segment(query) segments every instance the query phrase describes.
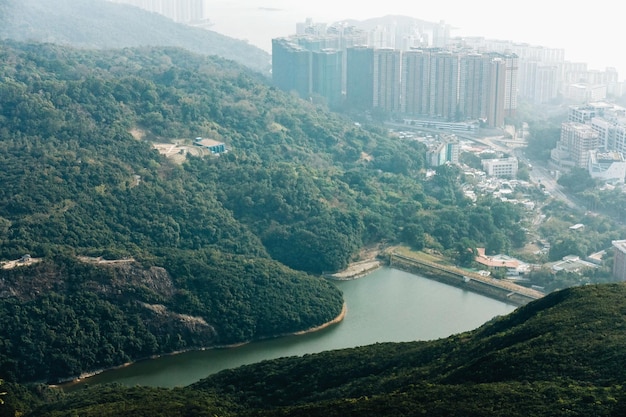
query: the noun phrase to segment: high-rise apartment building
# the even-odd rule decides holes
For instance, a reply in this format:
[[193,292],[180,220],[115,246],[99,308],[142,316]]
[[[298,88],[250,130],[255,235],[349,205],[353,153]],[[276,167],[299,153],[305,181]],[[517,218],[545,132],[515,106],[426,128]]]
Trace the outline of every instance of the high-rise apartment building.
[[325,98],[330,108],[338,108],[342,103],[342,88],[343,66],[343,52],[336,49],[325,49],[318,52],[312,52],[311,81],[311,92]]
[[400,88],[401,66],[401,51],[390,48],[382,48],[380,49],[374,49],[373,56],[374,61],[373,66],[373,95],[372,108],[379,109],[389,112],[396,112],[400,111]]
[[374,49],[366,46],[355,46],[347,49],[346,88],[346,101],[349,107],[360,110],[370,110],[373,106],[374,64]]
[[311,92],[311,52],[302,47],[288,38],[278,38],[272,40],[272,78],[274,85],[284,91],[296,91],[301,98],[308,98]]
[[509,67],[506,59],[499,58],[495,58],[490,61],[491,66],[490,73],[490,87],[488,101],[488,105],[487,122],[490,127],[503,127],[505,117],[511,109],[510,108],[511,104],[509,90],[510,75],[508,71]]
[[490,97],[492,90],[492,63],[488,56],[476,53],[472,53],[461,56],[460,61],[460,77],[459,110],[464,118],[471,119],[486,119],[489,113]]
[[430,53],[424,49],[414,49],[402,53],[402,72],[401,81],[402,85],[401,96],[401,112],[405,114],[414,115],[423,115],[428,114],[429,110],[430,61]]
[[459,88],[459,55],[450,51],[445,50],[441,50],[436,52],[432,51],[430,57],[429,116],[451,120],[457,119],[457,108]]
[[[508,52],[490,52],[489,54],[492,58],[492,59],[501,61],[498,67],[504,66],[504,96],[503,101],[504,117],[514,117],[517,111],[518,91],[519,58],[517,54]],[[501,126],[501,123],[497,123],[493,126]]]
[[329,107],[339,107],[342,101],[343,63],[343,52],[336,49],[309,50],[298,43],[296,38],[277,38],[272,40],[272,77],[274,85],[285,91],[295,91],[302,98],[309,99],[313,94],[325,98]]
[[[412,48],[407,51],[402,51],[396,48],[379,48],[355,43],[361,38],[362,33],[340,25],[326,28],[324,34],[292,36],[273,40],[273,77],[275,85],[286,91],[297,91],[304,99],[313,94],[325,97],[330,106],[337,106],[344,101],[349,108],[365,111],[376,109],[386,112],[433,119],[449,122],[481,119],[492,127],[503,127],[505,117],[514,115],[517,104],[517,84],[518,60],[515,54],[493,52],[481,54],[440,48]],[[308,22],[298,29],[304,33],[322,30]],[[341,67],[341,90],[337,86]]]

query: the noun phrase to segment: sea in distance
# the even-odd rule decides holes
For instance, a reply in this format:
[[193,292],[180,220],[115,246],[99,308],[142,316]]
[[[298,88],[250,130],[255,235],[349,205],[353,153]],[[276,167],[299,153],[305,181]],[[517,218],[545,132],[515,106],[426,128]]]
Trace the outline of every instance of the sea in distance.
[[139,385],[163,387],[185,386],[222,370],[275,358],[308,354],[329,350],[354,347],[383,342],[400,342],[434,340],[477,328],[494,317],[512,312],[516,306],[423,277],[387,267],[383,267],[361,278],[345,281],[334,281],[343,292],[348,311],[344,320],[337,324],[316,332],[255,342],[237,347],[193,351],[141,361],[128,366],[103,372],[80,382],[64,386],[68,391],[87,385],[115,382],[130,386]]

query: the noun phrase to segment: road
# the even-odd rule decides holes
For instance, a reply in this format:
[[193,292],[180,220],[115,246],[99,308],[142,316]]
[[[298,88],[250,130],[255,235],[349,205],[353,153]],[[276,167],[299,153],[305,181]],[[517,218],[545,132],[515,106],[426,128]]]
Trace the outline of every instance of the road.
[[525,157],[522,146],[509,146],[505,143],[498,141],[498,138],[484,138],[480,141],[498,151],[511,154],[527,165],[532,166],[532,168],[529,172],[531,182],[542,185],[544,190],[551,196],[557,200],[561,201],[569,207],[574,209],[580,207],[573,199],[564,193],[563,188],[556,180],[547,168],[538,165],[535,163],[533,164]]
[[545,191],[549,193],[552,197],[565,203],[569,208],[578,208],[579,206],[567,195],[563,191],[563,187],[557,183],[557,182],[546,168],[539,166],[534,166],[530,173],[530,177],[532,182],[543,185]]

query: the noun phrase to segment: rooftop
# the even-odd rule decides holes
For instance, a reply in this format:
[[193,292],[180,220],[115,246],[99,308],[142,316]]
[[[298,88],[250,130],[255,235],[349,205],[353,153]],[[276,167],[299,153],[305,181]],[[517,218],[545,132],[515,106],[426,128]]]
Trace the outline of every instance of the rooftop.
[[612,242],[613,246],[614,247],[621,252],[625,254],[626,254],[626,240],[617,240]]

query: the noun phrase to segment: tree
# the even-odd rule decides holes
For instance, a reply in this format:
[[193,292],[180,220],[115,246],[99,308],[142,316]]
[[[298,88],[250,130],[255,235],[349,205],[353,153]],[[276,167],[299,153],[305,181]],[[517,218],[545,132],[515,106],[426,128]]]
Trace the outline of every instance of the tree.
[[425,243],[424,232],[423,228],[417,224],[409,224],[403,229],[402,234],[402,240],[412,247],[412,249],[419,250],[423,249]]
[[467,267],[471,266],[475,259],[477,254],[476,243],[464,237],[461,241],[456,244],[455,248],[456,256],[456,260],[458,264],[462,266]]
[[568,172],[561,175],[557,182],[572,192],[577,193],[590,189],[595,188],[596,182],[591,176],[587,170],[583,168],[575,167]]

